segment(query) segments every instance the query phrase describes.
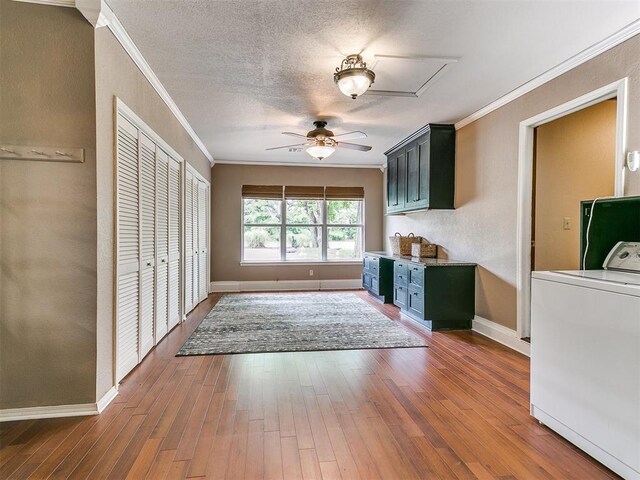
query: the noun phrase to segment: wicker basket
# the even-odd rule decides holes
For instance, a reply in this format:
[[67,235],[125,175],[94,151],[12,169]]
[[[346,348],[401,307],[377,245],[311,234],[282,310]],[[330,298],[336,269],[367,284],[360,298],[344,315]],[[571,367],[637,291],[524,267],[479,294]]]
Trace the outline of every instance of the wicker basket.
[[390,237],[392,251],[394,255],[405,256],[410,256],[411,252],[412,244],[421,242],[421,237],[415,237],[413,233],[410,233],[406,236],[402,236],[400,233],[396,232],[395,235]]
[[437,258],[437,252],[438,248],[436,244],[429,243],[429,242],[423,239],[420,243],[415,243],[411,244],[411,253],[412,257],[431,258]]

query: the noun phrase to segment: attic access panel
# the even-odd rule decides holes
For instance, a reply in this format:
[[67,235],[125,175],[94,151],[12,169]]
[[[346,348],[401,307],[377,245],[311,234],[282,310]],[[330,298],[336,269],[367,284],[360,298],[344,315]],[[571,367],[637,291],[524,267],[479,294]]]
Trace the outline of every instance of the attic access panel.
[[397,56],[385,55],[376,55],[370,68],[376,73],[376,79],[374,85],[364,94],[372,95],[417,97],[426,91],[452,64],[457,62],[458,59],[437,57]]

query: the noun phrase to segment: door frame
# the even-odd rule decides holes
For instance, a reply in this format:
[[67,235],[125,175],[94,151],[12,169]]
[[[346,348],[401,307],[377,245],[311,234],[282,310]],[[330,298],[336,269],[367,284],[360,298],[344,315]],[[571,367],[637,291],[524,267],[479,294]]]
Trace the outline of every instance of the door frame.
[[519,129],[517,219],[517,271],[516,278],[517,300],[517,332],[520,338],[530,337],[531,267],[531,237],[534,147],[534,129],[539,126],[609,99],[617,98],[614,190],[614,197],[624,196],[625,164],[624,160],[627,140],[627,102],[628,80],[626,77],[520,122]]

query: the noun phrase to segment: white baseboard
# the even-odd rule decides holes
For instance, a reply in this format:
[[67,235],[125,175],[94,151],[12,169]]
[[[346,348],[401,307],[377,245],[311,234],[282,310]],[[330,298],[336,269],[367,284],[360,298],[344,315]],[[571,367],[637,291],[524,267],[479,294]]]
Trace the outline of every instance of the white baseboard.
[[516,331],[479,316],[475,316],[472,322],[472,329],[477,332],[514,350],[527,356],[530,356],[530,344],[520,339]]
[[362,288],[362,281],[359,277],[358,279],[309,280],[288,280],[266,281],[225,281],[211,282],[210,287],[210,292],[244,292],[267,291],[306,291],[329,290],[350,290]]
[[6,409],[0,410],[0,422],[37,419],[67,417],[95,415],[99,414],[96,403],[89,403],[87,404],[63,405]]
[[118,394],[118,385],[114,386],[107,392],[105,394],[96,404],[96,408],[99,414],[113,401]]
[[68,405],[60,405],[4,409],[0,410],[0,422],[53,418],[97,415],[105,409],[118,394],[117,387],[114,386],[100,399],[95,403]]

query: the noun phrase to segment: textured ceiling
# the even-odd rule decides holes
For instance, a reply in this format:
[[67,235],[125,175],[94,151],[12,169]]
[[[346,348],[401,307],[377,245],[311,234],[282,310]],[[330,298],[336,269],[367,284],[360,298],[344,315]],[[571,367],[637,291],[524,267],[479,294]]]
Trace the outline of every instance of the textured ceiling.
[[[457,121],[610,35],[640,17],[639,1],[390,1],[321,1],[107,0],[110,6],[216,161],[316,163],[304,152],[290,153],[286,150],[265,152],[263,148],[293,143],[279,132],[288,131],[308,132],[314,119],[327,119],[335,134],[353,130],[364,130],[370,137],[358,142],[374,146],[370,152],[339,150],[325,163],[344,164],[382,164],[384,151],[428,122],[448,123]],[[360,52],[370,64],[374,55],[435,56],[459,59],[418,98],[366,96],[353,100],[340,94],[331,76],[344,55]]]

